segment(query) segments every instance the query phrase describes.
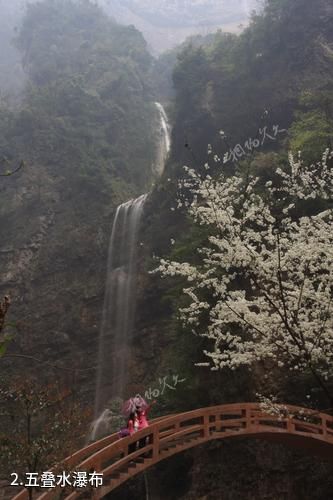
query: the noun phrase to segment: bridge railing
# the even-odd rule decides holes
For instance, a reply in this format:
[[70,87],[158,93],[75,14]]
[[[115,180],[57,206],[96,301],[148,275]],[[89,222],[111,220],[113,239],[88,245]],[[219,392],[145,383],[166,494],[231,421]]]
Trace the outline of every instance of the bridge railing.
[[[86,447],[65,460],[64,464],[73,470],[90,472],[95,471],[103,474],[103,486],[96,495],[102,496],[142,470],[173,454],[204,442],[215,439],[246,435],[258,435],[258,437],[281,433],[307,437],[333,445],[333,417],[294,406],[281,406],[281,415],[273,415],[263,411],[259,404],[250,403],[232,404],[200,409],[151,421],[149,427],[137,432],[131,436],[120,439],[114,434]],[[37,498],[41,500],[49,500],[56,498],[57,490],[49,490]],[[75,491],[68,494],[67,499],[79,498],[85,492]],[[26,491],[16,496],[14,500],[23,500],[27,499]]]
[[[137,432],[133,436],[121,440],[116,444],[107,446],[79,465],[82,470],[91,467],[103,474],[107,489],[111,480],[116,487],[133,474],[128,473],[128,466],[137,459],[144,458],[146,466],[152,465],[160,460],[177,452],[206,441],[220,437],[226,437],[244,434],[248,435],[252,434],[263,435],[267,433],[289,433],[310,436],[325,440],[330,439],[333,445],[333,417],[291,406],[287,407],[288,412],[286,416],[278,416],[265,413],[258,404],[247,403],[241,405],[237,404],[220,406],[200,409],[169,417],[151,424],[147,429]],[[144,441],[144,445],[129,454],[129,446],[135,442],[139,443]],[[78,498],[78,494],[74,494],[71,498]]]
[[[119,442],[119,438],[118,431],[101,439],[93,442],[75,452],[66,458],[61,464],[62,470],[70,471],[79,470],[78,465],[86,459],[101,450],[111,445],[116,442]],[[25,488],[19,492],[12,500],[28,500],[29,497],[28,492]],[[158,417],[150,421],[153,423],[155,423],[167,417]],[[39,493],[38,497],[45,497]],[[44,498],[52,498],[48,496]],[[36,496],[36,493],[33,495]]]

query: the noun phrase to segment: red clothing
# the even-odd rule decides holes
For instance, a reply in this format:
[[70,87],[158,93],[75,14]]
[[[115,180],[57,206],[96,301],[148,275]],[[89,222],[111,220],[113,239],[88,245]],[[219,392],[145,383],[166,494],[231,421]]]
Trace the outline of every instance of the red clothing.
[[129,419],[128,422],[127,426],[130,434],[131,435],[139,429],[139,420],[136,416],[134,419]]
[[138,430],[140,430],[148,427],[149,425],[147,418],[147,416],[151,408],[151,405],[144,410],[140,410],[138,411],[138,415],[139,425]]

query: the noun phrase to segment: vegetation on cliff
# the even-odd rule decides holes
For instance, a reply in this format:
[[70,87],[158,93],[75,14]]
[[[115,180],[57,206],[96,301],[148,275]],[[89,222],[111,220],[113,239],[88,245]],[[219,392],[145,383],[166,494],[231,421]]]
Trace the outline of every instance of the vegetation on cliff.
[[[192,267],[202,269],[204,256],[196,251],[204,247],[214,248],[207,238],[219,232],[214,225],[194,225],[186,206],[177,207],[178,183],[184,177],[183,164],[190,166],[200,178],[206,176],[207,144],[211,144],[209,162],[213,186],[221,171],[227,180],[237,172],[246,183],[246,172],[261,179],[258,191],[262,197],[267,182],[274,181],[275,169],[288,170],[288,150],[293,150],[296,158],[302,149],[305,165],[318,160],[326,148],[332,146],[333,100],[330,84],[332,80],[332,5],[328,0],[309,2],[305,0],[267,0],[263,14],[255,14],[249,27],[240,37],[220,32],[208,45],[197,46],[189,44],[179,54],[173,77],[175,96],[173,104],[173,147],[164,177],[153,192],[145,228],[147,240],[156,256],[179,262],[188,262]],[[159,398],[157,408],[164,413],[229,402],[255,400],[256,393],[277,395],[279,401],[288,401],[328,409],[324,393],[307,373],[276,371],[270,361],[254,363],[251,371],[244,367],[212,371],[207,367],[195,367],[195,362],[207,362],[207,357],[202,353],[212,351],[212,339],[193,334],[194,324],[181,324],[178,310],[186,310],[195,303],[181,292],[197,284],[201,300],[212,305],[216,300],[201,280],[188,283],[186,278],[167,276],[162,280],[154,273],[146,285],[144,297],[140,298],[140,316],[138,325],[146,335],[146,341],[153,349],[146,386],[158,376],[173,372],[187,380],[176,389]],[[163,499],[175,498],[180,491],[183,498],[262,498],[303,500],[311,489],[311,496],[317,500],[328,498],[332,485],[330,464],[315,464],[314,460],[281,448],[250,441],[201,448],[155,470],[151,480],[157,490],[160,483],[172,486],[175,476],[178,480],[174,492],[162,494]],[[309,216],[332,205],[309,202],[303,205],[297,216]],[[208,310],[203,310],[197,333],[207,332],[210,325]],[[190,205],[193,200],[193,194],[183,185],[181,192]],[[157,260],[153,259],[146,264],[150,270],[157,266]],[[181,478],[174,470],[180,464],[182,468]],[[220,266],[215,277],[224,276]],[[168,63],[161,58],[160,63],[165,69]],[[274,136],[273,130],[285,131]],[[138,345],[144,344],[138,334]],[[232,329],[234,336],[239,332]]]
[[[11,343],[7,329],[0,332],[0,402],[2,418],[0,479],[12,480],[10,473],[43,472],[78,447],[81,435],[88,432],[83,410],[58,388],[81,388],[79,396],[89,408],[93,399],[95,354],[103,293],[107,248],[113,211],[118,204],[145,190],[150,181],[155,145],[154,127],[156,114],[148,75],[152,60],[142,36],[134,27],[123,27],[108,18],[97,6],[85,1],[48,0],[28,5],[22,24],[15,41],[22,55],[27,82],[21,101],[13,108],[5,98],[0,103],[0,147],[1,169],[0,229],[2,237],[0,244],[0,288],[3,296],[9,292],[13,302],[12,317],[16,327]],[[1,318],[4,322],[8,301],[1,301]],[[19,168],[24,158],[25,168]],[[38,377],[40,384],[33,382]]]
[[24,68],[30,80],[21,107],[16,113],[1,105],[0,154],[8,158],[23,157],[33,166],[37,165],[47,169],[52,177],[63,176],[75,186],[74,177],[81,189],[98,188],[106,189],[118,179],[128,185],[133,192],[143,188],[150,178],[150,166],[153,158],[152,121],[152,110],[150,86],[146,76],[152,60],[146,49],[146,44],[141,34],[132,27],[123,27],[110,20],[94,5],[88,2],[66,2],[59,0],[40,2],[29,5],[16,43],[22,54]]
[[[187,261],[192,267],[201,269],[204,257],[196,251],[208,245],[214,251],[207,237],[216,235],[217,228],[206,224],[194,226],[188,217],[186,205],[177,207],[178,183],[184,176],[182,165],[188,165],[200,177],[205,178],[208,146],[211,183],[223,172],[226,182],[237,172],[245,183],[247,173],[260,178],[258,189],[261,197],[264,193],[265,184],[274,180],[276,170],[288,171],[288,151],[293,150],[297,158],[300,149],[306,165],[318,160],[325,149],[332,147],[333,113],[333,97],[330,86],[332,79],[332,5],[326,0],[310,3],[305,0],[267,0],[263,14],[253,16],[251,26],[240,36],[218,33],[208,46],[195,47],[189,43],[179,55],[173,77],[175,88],[173,142],[172,153],[163,178],[152,195],[150,217],[145,231],[156,255],[180,262]],[[149,311],[155,310],[159,325],[158,335],[162,346],[156,358],[155,370],[163,374],[170,367],[187,380],[161,404],[164,411],[197,407],[224,402],[254,400],[257,392],[278,395],[278,399],[327,409],[324,393],[317,389],[308,372],[299,376],[289,375],[285,370],[280,378],[269,363],[259,362],[250,372],[245,368],[214,371],[193,364],[208,361],[202,351],[211,351],[211,339],[193,333],[194,324],[180,324],[178,310],[199,310],[191,299],[182,295],[182,289],[198,285],[199,301],[214,304],[216,300],[201,280],[191,282],[168,275],[163,283],[155,274],[145,292],[149,298],[156,289],[160,298],[152,298]],[[214,486],[205,489],[200,486],[206,462],[198,457],[198,494],[229,491],[230,481],[221,477],[226,476],[224,468],[220,479],[214,476]],[[298,208],[298,216],[311,216],[330,207],[330,203],[310,202]],[[244,482],[251,481],[252,494],[246,487],[239,496],[255,499],[258,476],[245,473]],[[258,468],[262,455],[268,461],[273,453],[251,444],[251,455]],[[203,309],[198,333],[209,332],[209,311]],[[317,487],[320,481],[313,480],[314,498],[325,498],[329,489]],[[277,450],[277,459],[283,471],[290,459]],[[182,194],[190,205],[194,199],[188,187],[182,186]],[[143,315],[142,322],[145,329],[157,320]],[[161,474],[166,482],[173,478],[171,464],[168,473],[165,468]],[[306,476],[307,465],[301,458],[295,458],[302,466],[302,477]],[[239,460],[230,449],[227,456],[237,465]],[[302,498],[302,489],[298,486],[293,498]],[[270,476],[270,485],[275,481],[266,467],[264,474]],[[224,274],[220,267],[215,278]],[[154,260],[149,269],[157,267]],[[313,476],[320,477],[319,469]]]
[[[15,42],[21,53],[28,80],[20,104],[13,108],[3,99],[0,105],[0,143],[1,175],[14,170],[24,160],[26,166],[7,178],[1,176],[0,229],[3,237],[0,243],[0,288],[3,296],[8,293],[12,296],[14,321],[20,317],[19,329],[10,347],[12,351],[65,366],[69,361],[80,369],[92,391],[95,344],[102,304],[107,248],[113,214],[117,205],[145,191],[151,180],[151,167],[154,158],[156,110],[153,101],[149,72],[152,60],[142,36],[134,27],[120,26],[110,19],[94,3],[83,1],[46,0],[28,5]],[[16,363],[26,370],[33,371],[37,365],[24,363],[21,357]],[[2,362],[1,370],[8,371],[14,366],[6,357]],[[51,366],[44,365],[46,379]],[[89,362],[84,355],[88,349],[91,353]]]
[[[184,141],[188,141],[199,161],[204,161],[207,146],[222,128],[227,136],[229,147],[235,146],[239,141],[242,145],[249,137],[258,136],[259,129],[277,124],[282,128],[290,128],[291,146],[308,153],[311,148],[313,161],[319,157],[329,141],[333,122],[333,96],[331,88],[332,74],[332,6],[328,0],[309,2],[304,0],[278,1],[267,0],[263,13],[254,15],[250,26],[239,36],[223,33],[217,34],[214,41],[207,47],[188,46],[180,55],[174,74],[176,93],[175,107],[176,117],[174,131],[174,153],[176,158],[187,162],[187,153],[184,149]],[[271,144],[263,149],[271,149]]]
[[[7,479],[9,483],[18,486],[27,486],[29,500],[33,497],[34,486],[40,485],[40,479],[44,477],[47,485],[62,477],[55,475],[62,472],[60,461],[75,451],[87,431],[89,412],[77,403],[70,391],[62,389],[56,384],[51,384],[44,386],[32,379],[18,379],[10,381],[9,385],[1,383],[0,388],[0,402],[1,420],[0,445],[1,449],[0,464],[0,479]],[[51,468],[53,472],[45,472]]]
[[[0,292],[12,291],[15,315],[23,318],[21,327],[25,344],[18,336],[9,349],[21,349],[30,344],[30,353],[43,352],[48,363],[54,361],[69,370],[87,393],[89,401],[94,390],[94,366],[105,279],[106,247],[115,205],[142,191],[148,183],[153,150],[151,58],[142,37],[133,27],[120,27],[103,15],[99,8],[86,1],[47,0],[30,6],[16,41],[21,51],[29,80],[21,107],[16,111],[2,103],[0,111],[0,155],[13,164],[23,158],[28,165],[1,185],[0,228],[7,234],[0,250]],[[185,410],[223,402],[254,400],[257,390],[267,394],[271,389],[285,400],[308,403],[309,376],[276,378],[276,371],[259,361],[251,372],[242,366],[227,373],[193,366],[195,361],[205,361],[203,351],[208,348],[207,338],[193,335],[191,322],[183,327],[178,320],[177,311],[190,305],[181,293],[186,283],[170,277],[163,282],[156,275],[147,277],[146,270],[157,267],[151,253],[177,261],[188,261],[192,267],[202,265],[196,250],[205,246],[213,228],[194,225],[184,206],[177,207],[178,180],[183,176],[181,168],[184,163],[195,169],[195,176],[206,173],[207,144],[212,159],[210,174],[214,183],[223,168],[225,183],[232,182],[235,172],[244,183],[248,174],[260,177],[258,196],[275,181],[275,171],[288,169],[287,150],[302,151],[307,164],[317,159],[325,148],[332,146],[333,96],[330,84],[332,77],[332,7],[329,0],[268,0],[263,13],[254,15],[250,27],[239,36],[220,33],[202,43],[189,43],[180,51],[172,80],[175,82],[173,149],[163,179],[159,182],[147,203],[144,225],[145,237],[142,237],[138,317],[134,351],[139,361],[129,367],[134,380],[139,382],[138,390],[159,387],[160,381],[177,377],[182,383],[162,394],[157,403],[160,413]],[[228,450],[228,455],[222,457],[221,475],[217,478],[217,464],[204,455],[196,457],[196,471],[191,457],[181,461],[183,484],[178,484],[179,475],[164,465],[163,484],[170,486],[164,497],[175,498],[181,487],[184,498],[198,498],[215,489],[219,499],[221,491],[232,491],[229,498],[257,498],[258,484],[265,477],[270,485],[277,468],[279,477],[285,478],[283,493],[270,494],[275,499],[290,494],[287,471],[295,456],[299,467],[298,484],[303,481],[301,491],[290,498],[313,492],[313,498],[328,498],[332,487],[327,481],[329,466],[314,467],[313,462],[305,463],[298,455],[285,455],[279,450],[274,460],[274,451],[255,444]],[[330,207],[326,199],[315,209],[311,199],[299,209],[298,218],[308,218]],[[154,73],[167,73],[176,58],[174,52],[161,59]],[[197,483],[197,492],[185,496],[191,482],[195,491],[194,470],[199,479],[209,470],[210,482]],[[213,300],[206,289],[200,288],[203,303]],[[325,407],[321,396],[316,393],[310,403]],[[210,319],[204,315],[199,333],[208,328]],[[183,186],[183,194],[194,200],[188,186]],[[167,99],[171,95],[169,83],[162,92]],[[226,270],[220,268],[215,272],[220,279]],[[220,450],[216,444],[216,462],[221,458]],[[239,334],[240,323],[230,321]],[[1,363],[6,371],[9,366],[2,357]],[[173,490],[170,479],[178,478]],[[249,308],[240,314],[257,312]]]

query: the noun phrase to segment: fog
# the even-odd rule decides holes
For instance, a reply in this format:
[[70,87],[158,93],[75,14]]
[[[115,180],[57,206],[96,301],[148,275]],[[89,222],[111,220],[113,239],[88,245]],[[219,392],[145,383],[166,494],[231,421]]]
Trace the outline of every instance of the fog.
[[11,93],[15,93],[23,88],[24,80],[24,73],[21,64],[21,60],[19,52],[13,45],[13,39],[16,33],[17,27],[20,25],[24,10],[24,3],[20,0],[0,0],[0,86],[1,94],[6,93],[11,89]]
[[99,0],[106,10],[120,22],[126,24],[134,24],[145,36],[153,53],[160,53],[171,48],[184,41],[186,37],[195,34],[205,35],[221,28],[231,32],[239,32],[247,22],[252,10],[258,6],[258,0],[126,0]]
[[[19,498],[129,498],[133,500],[248,499],[292,500],[332,498],[333,464],[310,459],[309,452],[333,456],[333,0],[0,0],[0,500]],[[100,484],[76,482],[87,470],[101,480]],[[302,452],[283,449],[283,444],[302,446]],[[97,441],[80,450],[89,441]]]
[[[155,56],[180,44],[189,36],[197,34],[206,35],[219,29],[232,32],[240,32],[247,23],[252,10],[258,7],[258,0],[96,0],[98,4],[113,18],[123,25],[133,25],[142,32],[148,44],[149,50]],[[38,3],[33,1],[21,0],[0,0],[0,87],[2,94],[17,94],[24,86],[25,76],[22,68],[20,55],[13,42],[22,20],[26,3]]]

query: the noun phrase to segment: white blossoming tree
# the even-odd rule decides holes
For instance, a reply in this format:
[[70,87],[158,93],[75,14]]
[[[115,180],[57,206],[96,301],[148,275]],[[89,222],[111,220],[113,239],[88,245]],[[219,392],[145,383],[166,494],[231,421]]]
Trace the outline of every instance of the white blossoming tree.
[[214,370],[254,365],[257,361],[269,359],[280,370],[311,374],[333,406],[333,395],[330,389],[333,372],[333,209],[329,208],[333,195],[333,171],[329,167],[333,154],[327,150],[321,161],[314,165],[305,165],[299,155],[296,160],[290,154],[288,166],[283,170],[279,167],[272,176],[272,181],[263,182],[261,178],[247,173],[239,173],[229,177],[221,174],[218,178],[200,174],[195,170],[185,167],[187,176],[181,183],[179,205],[184,205],[196,223],[208,227],[210,234],[206,247],[198,249],[198,263],[176,262],[161,259],[157,270],[164,276],[183,276],[189,285],[182,291],[189,297],[189,305],[180,310],[182,319],[193,328],[193,332],[209,339],[212,349],[204,351],[208,362],[197,364],[210,366]]

